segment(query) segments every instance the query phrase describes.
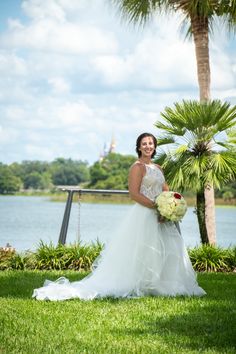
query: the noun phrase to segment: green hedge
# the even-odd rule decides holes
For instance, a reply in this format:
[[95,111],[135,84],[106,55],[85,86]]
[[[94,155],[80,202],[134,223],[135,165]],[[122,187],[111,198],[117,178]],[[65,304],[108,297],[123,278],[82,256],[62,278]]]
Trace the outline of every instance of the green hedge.
[[193,248],[188,250],[191,262],[195,270],[200,272],[204,271],[205,272],[229,272],[236,271],[236,247],[229,248],[225,249],[220,247],[207,245],[201,245],[203,246]]
[[[29,252],[19,253],[11,248],[0,248],[0,270],[22,270],[26,269],[49,270],[60,270],[71,269],[81,271],[90,271],[94,261],[99,255],[103,248],[103,245],[98,241],[88,245],[77,244],[71,245],[59,245],[55,246],[51,243],[48,245],[41,242],[38,248],[35,252]],[[194,269],[199,272],[236,272],[236,247],[233,247],[225,249],[220,247],[207,245],[203,245],[188,250],[189,255]]]
[[34,252],[17,253],[14,249],[8,248],[0,248],[0,270],[6,270],[10,269],[19,270],[29,269],[48,270],[58,270],[71,269],[81,271],[88,271],[92,269],[92,264],[101,252],[103,245],[98,241],[89,245],[76,244],[72,245],[59,245],[55,246],[51,243],[48,245],[42,242],[41,241],[38,249]]

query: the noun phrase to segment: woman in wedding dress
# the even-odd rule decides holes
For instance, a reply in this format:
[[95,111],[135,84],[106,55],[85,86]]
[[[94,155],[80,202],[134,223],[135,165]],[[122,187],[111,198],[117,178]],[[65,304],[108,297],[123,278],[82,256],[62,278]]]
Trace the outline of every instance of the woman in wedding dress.
[[97,259],[94,269],[91,274],[79,281],[71,282],[63,277],[54,282],[46,280],[43,287],[34,290],[33,297],[39,300],[49,300],[54,301],[78,298],[84,300],[107,297],[138,297],[150,295],[157,296],[174,296],[178,295],[199,296],[206,294],[204,290],[199,286],[180,232],[173,222],[167,222],[158,217],[155,207],[154,199],[164,190],[168,190],[163,173],[159,166],[153,163],[152,159],[156,152],[157,141],[153,134],[143,133],[138,138],[136,144],[136,151],[138,155],[138,159],[131,167],[129,175],[129,190],[130,196],[136,203],[132,206],[130,211],[114,232],[110,241]]

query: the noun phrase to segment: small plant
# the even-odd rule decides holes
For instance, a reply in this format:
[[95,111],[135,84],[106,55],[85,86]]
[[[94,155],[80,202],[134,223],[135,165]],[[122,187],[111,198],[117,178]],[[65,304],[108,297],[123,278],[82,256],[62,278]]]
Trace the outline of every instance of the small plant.
[[223,272],[232,271],[235,266],[235,259],[232,258],[230,249],[222,249],[222,248],[210,245],[202,245],[201,247],[197,247],[189,250],[189,255],[193,266],[196,271],[215,272]]
[[[5,247],[0,249],[0,270],[23,270],[27,269],[32,270],[36,269],[41,270],[65,270],[69,269],[84,272],[91,271],[94,261],[100,254],[104,246],[104,245],[97,240],[96,242],[89,244],[79,244],[64,245],[60,244],[55,246],[52,243],[46,244],[41,241],[37,250],[33,252],[17,253],[14,248]],[[188,251],[194,269],[199,272],[236,272],[236,247],[225,249],[219,247],[207,245],[201,245],[201,246],[190,249]]]
[[60,245],[54,246],[51,242],[47,245],[41,241],[40,242],[39,246],[35,253],[34,258],[35,256],[35,268],[38,269],[46,269],[51,270],[53,269],[58,270],[63,269],[63,262],[62,258],[64,253],[63,245],[58,244]]
[[228,250],[227,258],[227,262],[231,270],[231,271],[236,272],[236,246]]
[[100,253],[103,247],[103,245],[98,241],[89,245],[82,245],[81,243],[72,245],[64,245],[60,244],[55,247],[51,242],[48,246],[41,241],[39,247],[34,254],[35,264],[35,269],[45,269],[49,270],[54,269],[58,270],[69,269],[73,269],[81,271],[90,271],[94,261]]
[[6,247],[1,247],[0,250],[0,270],[10,269],[11,268],[10,265],[13,258],[16,254],[16,250],[13,248],[7,245]]

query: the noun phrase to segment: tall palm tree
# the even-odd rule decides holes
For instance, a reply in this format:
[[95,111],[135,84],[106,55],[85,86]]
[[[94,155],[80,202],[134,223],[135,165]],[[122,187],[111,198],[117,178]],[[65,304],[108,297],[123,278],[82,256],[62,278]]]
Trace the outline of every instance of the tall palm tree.
[[[197,65],[197,70],[200,101],[205,101],[210,100],[210,72],[209,49],[209,34],[213,27],[214,21],[217,17],[221,17],[227,23],[229,30],[234,30],[236,26],[236,0],[112,0],[127,20],[136,23],[145,24],[150,18],[169,11],[179,12],[184,15],[184,21],[189,24],[187,31],[187,35],[192,35],[194,40]],[[215,243],[215,222],[214,191],[212,186],[208,185],[205,190],[206,208],[207,231],[212,243]]]
[[236,127],[236,106],[231,108],[229,103],[222,103],[218,100],[204,102],[192,101],[184,101],[180,104],[175,102],[174,108],[167,107],[161,114],[164,122],[157,122],[155,126],[162,131],[163,136],[158,139],[158,146],[169,146],[169,152],[159,152],[159,159],[164,167],[167,180],[173,189],[181,190],[188,189],[196,191],[196,208],[201,239],[202,243],[210,243],[206,227],[205,210],[205,187],[210,184],[215,187],[219,188],[226,183],[236,178],[236,157],[235,142],[232,138],[235,134],[234,127]]

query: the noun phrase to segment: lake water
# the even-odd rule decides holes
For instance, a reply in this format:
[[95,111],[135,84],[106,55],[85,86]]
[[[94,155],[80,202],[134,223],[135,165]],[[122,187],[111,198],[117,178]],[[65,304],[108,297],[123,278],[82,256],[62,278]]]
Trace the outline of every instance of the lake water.
[[[8,243],[19,251],[30,249],[34,250],[38,245],[41,240],[47,243],[52,242],[57,245],[58,240],[65,207],[65,203],[57,202],[52,202],[46,197],[0,196],[0,247],[4,246]],[[79,219],[79,208],[76,202],[72,206],[67,238],[67,243],[72,243],[78,240],[78,222],[80,219],[80,233],[82,243],[88,243],[97,239],[105,243],[112,235],[112,229],[119,227],[120,223],[132,205],[97,204],[81,203]],[[217,233],[217,244],[224,247],[232,246],[236,244],[236,207],[216,207]],[[192,207],[189,207],[186,215],[181,224],[182,233],[186,246],[193,247],[200,244],[200,238],[198,230],[197,218]]]

